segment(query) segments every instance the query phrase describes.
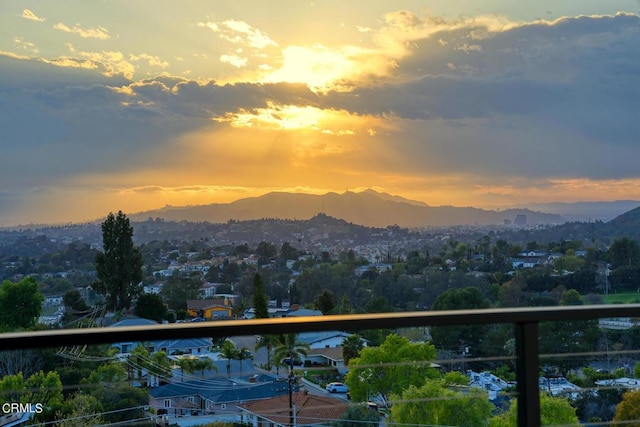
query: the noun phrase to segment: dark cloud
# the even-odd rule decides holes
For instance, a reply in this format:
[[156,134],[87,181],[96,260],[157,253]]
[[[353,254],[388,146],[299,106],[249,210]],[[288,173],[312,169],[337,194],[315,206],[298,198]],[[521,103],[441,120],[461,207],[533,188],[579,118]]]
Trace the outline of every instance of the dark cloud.
[[362,114],[394,115],[411,122],[394,141],[396,150],[404,153],[404,166],[427,171],[457,171],[497,176],[620,178],[640,176],[640,171],[633,159],[640,158],[640,146],[636,136],[640,134],[640,56],[636,53],[640,40],[640,18],[633,15],[566,18],[552,23],[535,23],[493,33],[480,25],[439,32],[427,38],[415,41],[412,55],[399,62],[398,72],[404,77],[404,82],[357,89],[350,93],[330,93],[323,101],[324,107],[343,108]]
[[0,125],[3,130],[3,154],[0,158],[0,187],[30,187],[51,180],[84,173],[94,173],[141,168],[158,157],[149,153],[163,150],[180,135],[209,127],[221,126],[210,119],[242,110],[249,111],[268,106],[270,102],[277,104],[317,104],[317,96],[302,84],[251,84],[219,85],[214,82],[203,84],[177,77],[161,77],[135,82],[104,76],[95,71],[72,68],[63,68],[33,60],[24,60],[0,55],[0,65],[3,77],[0,82]]
[[250,112],[274,104],[307,105],[404,120],[405,129],[379,138],[396,160],[380,166],[398,171],[464,173],[494,176],[554,176],[602,178],[638,177],[640,173],[635,161],[640,155],[637,137],[640,133],[640,59],[640,18],[633,15],[567,18],[551,23],[531,23],[496,32],[479,22],[436,33],[411,42],[411,54],[398,61],[397,74],[351,92],[314,93],[303,84],[234,84],[200,83],[182,78],[162,76],[133,83],[121,77],[105,77],[96,70],[58,67],[40,62],[0,56],[0,124],[3,130],[0,181],[4,187],[34,185],[43,181],[80,173],[140,168],[147,163],[149,151],[163,149],[177,136],[209,127],[224,126],[210,119],[238,111]]

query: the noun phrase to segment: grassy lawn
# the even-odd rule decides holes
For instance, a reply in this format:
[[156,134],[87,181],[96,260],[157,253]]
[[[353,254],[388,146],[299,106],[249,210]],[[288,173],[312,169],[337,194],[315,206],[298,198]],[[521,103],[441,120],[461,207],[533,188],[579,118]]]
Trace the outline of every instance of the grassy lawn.
[[603,296],[604,302],[608,304],[621,303],[629,303],[640,302],[640,293],[634,292],[629,293],[624,293],[610,294],[607,296]]
[[338,372],[335,368],[331,368],[317,369],[310,368],[308,369],[303,369],[304,373],[304,377],[308,380],[317,384],[322,387],[326,386],[330,382],[335,381],[340,379]]

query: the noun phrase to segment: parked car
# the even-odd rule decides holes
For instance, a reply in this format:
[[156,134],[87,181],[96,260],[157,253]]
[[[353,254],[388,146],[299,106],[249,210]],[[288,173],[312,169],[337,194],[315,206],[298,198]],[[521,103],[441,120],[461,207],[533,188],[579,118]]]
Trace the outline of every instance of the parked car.
[[332,393],[348,393],[349,389],[348,388],[344,383],[337,382],[333,382],[328,384],[327,383],[326,390]]

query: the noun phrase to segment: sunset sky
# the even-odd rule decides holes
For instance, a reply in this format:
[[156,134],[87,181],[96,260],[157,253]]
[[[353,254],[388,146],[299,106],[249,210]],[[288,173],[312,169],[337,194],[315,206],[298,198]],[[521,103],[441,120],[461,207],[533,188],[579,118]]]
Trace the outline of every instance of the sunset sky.
[[530,202],[640,200],[640,0],[522,1],[500,0],[299,1],[119,0],[71,1],[1,0],[0,9],[0,226],[48,222],[75,222],[102,218],[112,211],[136,212],[168,205],[190,205],[232,201],[273,191],[322,193],[374,189],[440,206],[511,207]]

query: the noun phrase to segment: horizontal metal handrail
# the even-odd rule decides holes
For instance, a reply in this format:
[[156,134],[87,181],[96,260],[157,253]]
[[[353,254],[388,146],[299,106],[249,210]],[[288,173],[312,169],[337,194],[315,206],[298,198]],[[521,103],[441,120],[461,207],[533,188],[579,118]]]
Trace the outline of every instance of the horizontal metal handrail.
[[518,425],[522,427],[540,427],[540,408],[538,379],[539,365],[538,338],[538,323],[549,321],[570,321],[622,317],[640,317],[640,304],[610,305],[567,306],[435,311],[324,316],[234,320],[121,327],[58,329],[0,334],[0,350],[103,344],[123,342],[207,337],[220,338],[232,336],[311,332],[334,330],[344,330],[351,331],[373,329],[391,329],[421,326],[449,326],[479,324],[513,324],[516,341],[516,349],[518,405]]
[[278,333],[296,333],[329,330],[345,330],[390,329],[419,326],[453,326],[458,325],[508,323],[515,324],[548,321],[569,321],[619,317],[640,317],[640,304],[614,305],[566,306],[486,309],[387,313],[258,319],[251,319],[119,327],[115,328],[92,328],[58,329],[0,334],[0,349],[7,350],[25,348],[37,348],[73,345],[114,343],[125,341],[140,341],[141,337],[146,341],[168,339],[210,337],[214,338],[241,335],[256,335]]

